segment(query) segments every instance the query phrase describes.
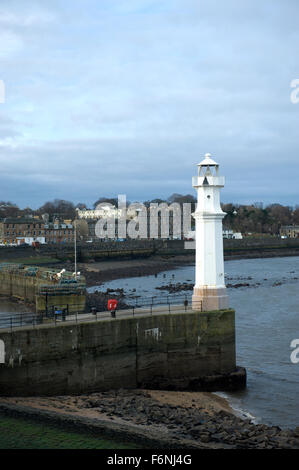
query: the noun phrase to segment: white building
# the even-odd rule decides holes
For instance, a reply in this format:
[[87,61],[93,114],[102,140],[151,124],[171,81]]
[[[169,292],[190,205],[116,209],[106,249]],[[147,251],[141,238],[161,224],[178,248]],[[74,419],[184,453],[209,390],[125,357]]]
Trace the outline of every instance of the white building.
[[77,209],[78,218],[83,219],[93,219],[95,220],[103,218],[117,218],[121,216],[121,209],[117,209],[116,207],[109,204],[105,205],[104,205],[99,208],[92,210],[86,209],[88,210],[81,210]]
[[184,234],[184,238],[187,240],[195,240],[196,236],[196,232],[194,231],[190,231]]
[[40,236],[36,237],[16,237],[17,245],[25,244],[32,245],[32,244],[37,242],[40,244],[46,244],[46,242],[45,237]]
[[228,230],[223,230],[223,238],[226,239],[243,239],[243,237],[241,233],[239,232],[233,232],[233,230],[230,230],[226,229]]
[[192,305],[193,309],[206,311],[226,309],[229,305],[224,276],[223,237],[222,221],[225,215],[220,206],[220,189],[223,187],[225,182],[224,177],[219,175],[219,165],[212,159],[210,154],[206,154],[205,158],[198,166],[198,176],[193,178],[193,187],[197,190],[198,196],[198,202],[196,211],[193,215],[196,221],[196,274]]
[[88,209],[82,210],[76,209],[77,211],[78,218],[83,219],[88,219],[97,220],[105,218],[106,219],[112,218],[117,219],[124,217],[127,219],[131,219],[140,213],[141,209],[137,207],[142,205],[140,204],[132,204],[128,207],[124,209],[115,207],[110,204],[101,203],[99,207],[93,210]]

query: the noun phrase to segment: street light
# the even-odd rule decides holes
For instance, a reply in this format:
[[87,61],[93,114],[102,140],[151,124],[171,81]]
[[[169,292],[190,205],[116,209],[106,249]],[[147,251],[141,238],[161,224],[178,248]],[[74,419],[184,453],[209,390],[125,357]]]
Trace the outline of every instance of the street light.
[[74,258],[75,266],[75,280],[77,280],[77,247],[76,240],[77,242],[76,237],[77,239],[76,234],[76,220],[75,218],[74,225],[74,249],[75,251],[74,256],[75,260]]
[[76,208],[76,214],[74,222],[74,255],[75,273],[75,279],[77,282],[77,225],[76,223],[78,211],[80,209]]

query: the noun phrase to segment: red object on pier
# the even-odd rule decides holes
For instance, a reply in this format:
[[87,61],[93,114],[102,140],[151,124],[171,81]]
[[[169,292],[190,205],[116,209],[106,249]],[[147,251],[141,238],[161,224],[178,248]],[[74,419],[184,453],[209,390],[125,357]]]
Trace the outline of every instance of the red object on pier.
[[108,310],[111,311],[115,311],[117,309],[118,301],[115,299],[109,299],[108,302]]

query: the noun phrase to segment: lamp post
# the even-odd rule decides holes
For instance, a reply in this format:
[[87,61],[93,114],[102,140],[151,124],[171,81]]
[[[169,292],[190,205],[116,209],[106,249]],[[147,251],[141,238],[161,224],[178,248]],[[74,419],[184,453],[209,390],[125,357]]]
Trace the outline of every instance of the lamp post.
[[75,218],[74,225],[74,254],[75,272],[75,280],[77,280],[77,233],[76,224],[76,220]]
[[75,211],[76,211],[76,215],[74,221],[74,252],[75,276],[75,280],[77,280],[77,222],[76,224],[77,220],[78,208],[76,208]]

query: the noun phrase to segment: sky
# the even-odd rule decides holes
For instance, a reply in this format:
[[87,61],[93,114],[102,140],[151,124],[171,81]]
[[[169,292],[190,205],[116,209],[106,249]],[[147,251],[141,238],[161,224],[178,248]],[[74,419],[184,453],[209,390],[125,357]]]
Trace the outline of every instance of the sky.
[[0,200],[12,201],[23,207],[37,208],[46,201],[58,198],[92,205],[99,197],[126,194],[129,201],[137,201],[167,197],[173,193],[194,194],[191,179],[196,173],[196,166],[208,151],[220,165],[221,172],[226,178],[226,185],[222,192],[222,201],[246,204],[257,202],[287,204],[293,206],[299,204],[299,151],[299,105],[291,102],[291,82],[299,77],[299,0],[103,0],[0,0],[0,79],[5,85],[5,102],[0,104]]

